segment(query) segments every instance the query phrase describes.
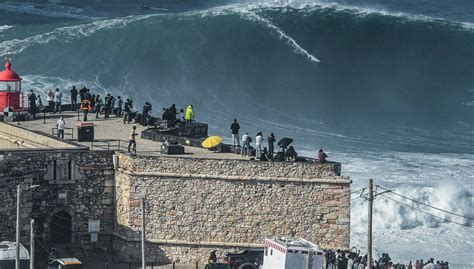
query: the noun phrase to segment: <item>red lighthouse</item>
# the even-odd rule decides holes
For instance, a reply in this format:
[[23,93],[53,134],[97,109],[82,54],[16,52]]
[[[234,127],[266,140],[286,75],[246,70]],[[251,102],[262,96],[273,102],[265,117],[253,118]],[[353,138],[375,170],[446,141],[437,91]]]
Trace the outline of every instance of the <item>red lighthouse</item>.
[[15,111],[23,110],[23,103],[21,89],[21,77],[11,69],[12,64],[10,58],[7,56],[5,64],[5,70],[0,72],[0,111],[4,111],[4,109],[9,107]]

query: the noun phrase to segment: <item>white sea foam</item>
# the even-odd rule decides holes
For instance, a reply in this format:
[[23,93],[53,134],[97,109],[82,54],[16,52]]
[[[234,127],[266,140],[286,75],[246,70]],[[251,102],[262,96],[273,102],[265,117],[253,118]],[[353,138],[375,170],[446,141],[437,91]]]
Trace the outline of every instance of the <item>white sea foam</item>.
[[[470,154],[438,154],[391,152],[358,152],[354,153],[332,152],[329,156],[342,162],[343,175],[350,175],[353,182],[351,187],[353,191],[366,187],[369,178],[374,178],[375,184],[382,186],[409,197],[448,211],[474,218],[473,206],[474,202],[474,156]],[[374,203],[374,245],[376,256],[380,256],[382,252],[388,252],[396,261],[407,262],[414,259],[433,257],[446,260],[453,264],[452,268],[470,268],[469,264],[473,261],[470,251],[474,248],[474,242],[472,233],[474,221],[428,208],[417,204],[396,195],[387,193],[377,198]],[[359,247],[364,251],[367,243],[366,229],[367,225],[367,204],[364,199],[358,198],[359,194],[353,194],[351,204],[351,245]],[[470,226],[464,227],[421,212],[395,202],[382,196],[388,197],[418,209],[446,219]]]
[[19,2],[6,2],[4,3],[0,3],[0,9],[15,13],[23,14],[27,14],[46,17],[59,18],[85,19],[91,19],[91,17],[81,14],[83,10],[79,8],[65,6],[59,5],[52,3],[41,3]]
[[12,28],[14,27],[10,25],[2,25],[4,26],[0,26],[0,33]]
[[57,28],[52,31],[45,33],[36,35],[22,39],[15,39],[4,41],[0,43],[0,56],[3,56],[8,51],[13,54],[18,54],[20,53],[29,47],[39,44],[44,44],[54,40],[60,40],[63,42],[70,42],[77,39],[87,37],[99,31],[111,29],[122,28],[131,23],[145,19],[154,15],[147,15],[143,16],[130,16],[107,20],[98,20],[88,23]]
[[293,48],[296,53],[304,55],[306,58],[313,62],[320,63],[318,62],[322,62],[317,58],[311,54],[305,49],[298,44],[294,39],[273,23],[268,19],[256,14],[257,13],[251,12],[248,12],[244,13],[246,18],[251,18],[251,19],[262,23],[271,29],[277,32],[280,38],[286,41]]

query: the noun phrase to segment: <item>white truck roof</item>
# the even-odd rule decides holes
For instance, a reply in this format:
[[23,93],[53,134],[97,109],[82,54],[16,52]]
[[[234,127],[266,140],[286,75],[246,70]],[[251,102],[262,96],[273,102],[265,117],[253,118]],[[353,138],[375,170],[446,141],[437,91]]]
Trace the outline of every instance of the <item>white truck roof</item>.
[[284,253],[288,252],[292,253],[296,253],[302,251],[311,251],[322,252],[318,245],[301,238],[300,239],[296,239],[288,237],[281,237],[283,238],[271,239],[266,239],[265,242],[265,246],[274,248]]
[[[16,257],[16,242],[5,241],[1,241],[3,242],[0,242],[0,260],[14,260]],[[20,244],[20,259],[29,259],[29,255],[28,251],[24,246]]]
[[265,239],[265,248],[263,265],[263,269],[321,269],[323,265],[324,253],[317,245],[304,239],[297,239],[287,237],[272,239]]

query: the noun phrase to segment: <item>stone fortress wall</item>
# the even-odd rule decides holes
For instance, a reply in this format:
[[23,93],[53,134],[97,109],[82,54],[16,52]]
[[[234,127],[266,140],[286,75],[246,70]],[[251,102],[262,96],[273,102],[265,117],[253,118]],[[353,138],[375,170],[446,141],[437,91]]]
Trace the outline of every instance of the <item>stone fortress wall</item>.
[[[21,202],[21,242],[27,246],[29,241],[29,220],[34,218],[37,237],[45,245],[64,238],[53,238],[62,234],[68,244],[82,249],[105,248],[126,261],[139,261],[140,251],[141,197],[146,198],[146,217],[147,257],[156,264],[176,261],[181,263],[206,260],[211,250],[217,249],[221,253],[241,248],[262,247],[264,238],[293,234],[315,242],[324,248],[348,248],[350,231],[350,179],[341,176],[341,165],[337,163],[267,162],[225,159],[206,159],[191,155],[183,157],[130,155],[111,151],[92,151],[84,146],[62,141],[51,136],[33,132],[9,125],[1,130],[11,143],[11,137],[20,138],[24,143],[0,150],[0,239],[14,241],[16,213],[16,186],[40,185],[36,189],[22,191]],[[91,221],[99,226],[96,239],[91,233],[89,225]]]
[[188,158],[131,156],[119,153],[116,177],[116,203],[117,225],[115,231],[114,248],[122,258],[133,260],[139,259],[140,251],[139,236],[141,217],[140,199],[145,196],[146,204],[146,229],[148,257],[158,263],[175,261],[180,262],[191,262],[207,259],[210,251],[216,249],[222,252],[241,247],[261,247],[265,238],[292,234],[315,242],[324,248],[349,248],[350,198],[350,182],[348,178],[340,176],[340,163],[317,164],[313,163],[269,162]]
[[[114,169],[112,161],[113,151],[65,150],[56,149],[30,150],[20,149],[18,150],[0,150],[0,197],[2,197],[0,204],[0,240],[15,241],[16,201],[16,188],[18,184],[23,188],[33,185],[39,185],[38,188],[21,191],[21,242],[28,246],[30,219],[35,219],[37,237],[45,244],[50,242],[53,229],[64,235],[68,242],[90,246],[91,240],[88,230],[89,220],[100,221],[100,233],[96,246],[110,247],[115,220],[114,194],[115,190]],[[54,226],[55,215],[60,223],[69,223],[68,227]]]

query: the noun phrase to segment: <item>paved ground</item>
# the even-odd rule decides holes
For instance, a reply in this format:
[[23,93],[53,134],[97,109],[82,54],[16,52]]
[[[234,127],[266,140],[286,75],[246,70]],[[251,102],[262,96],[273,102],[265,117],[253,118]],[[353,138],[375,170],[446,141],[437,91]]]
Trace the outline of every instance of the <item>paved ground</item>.
[[[141,265],[135,264],[130,265],[126,263],[113,263],[108,265],[109,269],[141,269]],[[87,265],[85,269],[106,269],[107,267],[103,262],[98,262],[96,263],[91,263]],[[156,266],[147,266],[147,269],[173,269],[173,267],[170,263],[170,265]],[[194,265],[176,265],[175,269],[194,269],[197,267]],[[204,269],[205,265],[204,264],[200,264],[198,268],[200,269]]]
[[[103,142],[94,142],[93,144],[89,142],[79,142],[82,144],[94,150],[107,148],[108,145],[112,149],[117,149],[119,142],[116,140],[120,140],[120,144],[121,148],[126,150],[128,143],[128,139],[132,126],[136,126],[139,133],[147,128],[137,124],[123,124],[122,118],[117,118],[113,116],[105,121],[101,115],[100,119],[96,119],[94,114],[90,114],[88,120],[96,124],[94,132],[95,134],[95,139]],[[76,123],[79,123],[78,119],[77,112],[64,112],[61,114],[57,114],[46,113],[44,120],[42,114],[38,114],[36,120],[21,122],[21,127],[33,130],[41,131],[48,134],[52,134],[52,128],[54,128],[58,118],[62,115],[65,120],[67,128],[74,128],[74,138],[78,137],[75,129]],[[237,154],[227,153],[216,153],[204,149],[193,147],[185,147],[185,155],[172,155],[174,156],[194,158],[238,159],[247,160],[250,159]],[[137,140],[137,154],[148,155],[160,155],[159,151],[162,143],[145,139],[141,139],[138,135]],[[71,133],[71,130],[66,130],[65,140],[76,141],[67,133]],[[82,113],[79,118],[82,120]]]

